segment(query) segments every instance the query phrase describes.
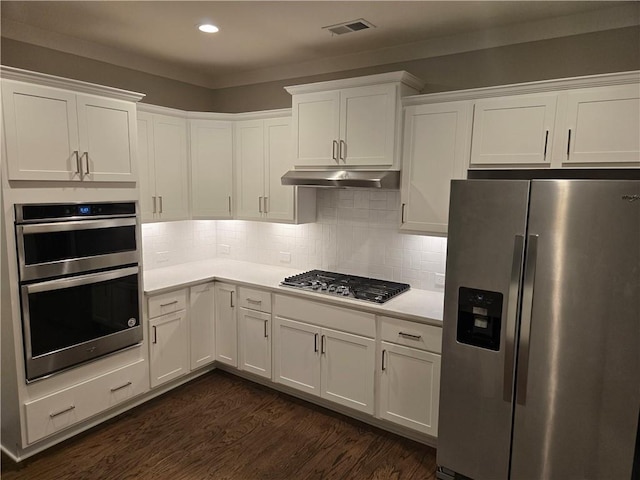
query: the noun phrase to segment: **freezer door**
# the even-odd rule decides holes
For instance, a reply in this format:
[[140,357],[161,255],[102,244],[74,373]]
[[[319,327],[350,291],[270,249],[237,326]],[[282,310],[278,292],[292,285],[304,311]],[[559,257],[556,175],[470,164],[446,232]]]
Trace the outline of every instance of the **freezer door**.
[[443,348],[437,461],[439,465],[471,478],[499,480],[508,478],[512,409],[514,358],[514,340],[518,308],[518,290],[523,259],[529,188],[529,181],[512,181],[463,180],[452,182],[450,209],[443,332]]
[[517,374],[517,396],[515,408],[511,478],[520,480],[611,479],[630,479],[637,433],[640,398],[640,253],[640,181],[541,180],[532,182],[528,231],[529,239],[523,286],[521,332]]

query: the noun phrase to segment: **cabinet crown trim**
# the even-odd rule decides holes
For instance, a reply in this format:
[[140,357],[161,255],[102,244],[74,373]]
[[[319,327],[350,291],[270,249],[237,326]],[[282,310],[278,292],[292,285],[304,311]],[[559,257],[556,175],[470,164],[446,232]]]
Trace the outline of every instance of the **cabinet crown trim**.
[[81,81],[30,71],[8,66],[0,65],[0,75],[2,79],[18,81],[45,86],[69,90],[73,90],[76,93],[80,93],[103,96],[123,100],[137,102],[143,98],[146,94]]
[[320,82],[289,86],[284,87],[286,91],[292,95],[309,93],[332,90],[338,90],[346,88],[357,87],[390,83],[399,83],[407,85],[417,91],[421,91],[425,84],[421,79],[405,71],[392,72],[373,75],[349,78]]
[[634,71],[557,79],[516,84],[486,87],[408,96],[402,98],[403,107],[409,106],[452,101],[474,100],[504,96],[541,93],[550,93],[573,89],[607,86],[623,85],[640,83],[640,70]]

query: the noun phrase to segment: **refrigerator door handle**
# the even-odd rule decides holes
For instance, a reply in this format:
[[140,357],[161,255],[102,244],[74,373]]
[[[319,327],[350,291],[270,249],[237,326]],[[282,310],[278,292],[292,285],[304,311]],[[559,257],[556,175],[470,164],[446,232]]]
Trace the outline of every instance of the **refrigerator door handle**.
[[510,283],[508,294],[507,312],[506,319],[504,375],[503,400],[511,404],[513,395],[513,382],[515,363],[515,338],[519,307],[518,300],[524,255],[524,235],[516,235],[514,239],[514,244]]
[[527,255],[526,255],[522,294],[522,308],[520,332],[520,339],[518,357],[518,370],[516,390],[516,400],[519,405],[526,405],[530,341],[535,273],[536,268],[538,244],[538,235],[528,235]]

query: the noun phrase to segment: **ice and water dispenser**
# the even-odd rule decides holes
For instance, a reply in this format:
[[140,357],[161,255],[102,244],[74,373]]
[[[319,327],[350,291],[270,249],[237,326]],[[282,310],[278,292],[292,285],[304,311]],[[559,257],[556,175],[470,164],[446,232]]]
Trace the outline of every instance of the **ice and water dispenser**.
[[500,347],[500,339],[503,298],[502,293],[463,287],[459,287],[458,311],[457,342],[497,351]]

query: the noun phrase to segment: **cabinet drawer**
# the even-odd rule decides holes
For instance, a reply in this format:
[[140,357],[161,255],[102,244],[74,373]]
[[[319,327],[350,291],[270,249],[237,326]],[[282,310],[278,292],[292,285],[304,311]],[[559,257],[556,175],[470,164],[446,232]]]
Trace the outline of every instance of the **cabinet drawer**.
[[147,366],[146,362],[142,359],[137,362],[41,398],[25,403],[25,413],[27,428],[27,442],[30,444],[40,439],[58,432],[118,404],[143,393],[149,389]]
[[185,289],[169,292],[162,294],[150,296],[148,299],[148,304],[149,318],[152,318],[169,313],[175,312],[186,308],[187,294],[186,288]]
[[441,353],[442,335],[442,328],[415,322],[407,321],[390,317],[380,316],[381,326],[381,340],[437,353]]
[[375,338],[375,315],[351,309],[289,296],[275,295],[274,313],[280,317],[314,324],[320,326],[371,338]]
[[248,309],[261,311],[263,312],[270,313],[272,308],[271,305],[271,295],[269,292],[243,287],[239,287],[238,294],[240,306]]

